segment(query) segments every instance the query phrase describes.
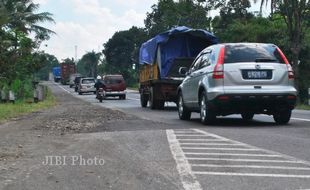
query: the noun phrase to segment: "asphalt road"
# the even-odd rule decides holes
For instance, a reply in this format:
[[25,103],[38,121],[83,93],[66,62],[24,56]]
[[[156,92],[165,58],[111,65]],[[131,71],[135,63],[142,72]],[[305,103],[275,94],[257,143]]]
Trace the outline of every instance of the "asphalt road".
[[[185,189],[199,190],[200,189],[234,189],[238,190],[259,189],[281,189],[303,190],[310,189],[310,111],[294,110],[290,123],[287,125],[275,125],[272,116],[260,115],[255,116],[253,121],[248,122],[244,122],[239,115],[234,115],[227,117],[220,117],[215,124],[209,126],[205,126],[200,123],[198,114],[193,114],[191,121],[179,121],[175,104],[171,103],[167,104],[165,110],[158,111],[140,107],[139,94],[134,91],[128,91],[126,100],[120,100],[111,98],[100,104],[93,94],[78,95],[71,89],[67,86],[57,86],[64,91],[82,100],[94,104],[128,113],[149,121],[158,123],[157,125],[141,126],[134,127],[118,126],[115,130],[115,135],[118,135],[120,131],[125,132],[129,132],[131,136],[136,132],[142,138],[141,143],[145,140],[153,145],[157,153],[163,153],[155,157],[172,157],[175,162],[168,166],[172,168],[170,174],[174,176],[177,170],[180,185],[177,185],[171,189],[179,189],[181,185]],[[141,155],[143,161],[148,162],[148,159],[155,159],[150,155]],[[165,136],[167,140],[154,138],[158,135]],[[139,150],[135,154],[140,154]],[[153,143],[150,139],[154,139]]]

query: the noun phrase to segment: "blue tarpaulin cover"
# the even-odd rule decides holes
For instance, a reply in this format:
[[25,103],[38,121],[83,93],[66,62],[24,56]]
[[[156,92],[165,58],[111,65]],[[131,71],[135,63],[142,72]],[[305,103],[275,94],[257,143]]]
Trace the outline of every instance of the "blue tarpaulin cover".
[[167,31],[157,35],[153,38],[142,44],[140,49],[139,64],[154,64],[156,60],[156,55],[158,47],[160,46],[160,57],[161,61],[160,76],[165,78],[168,73],[175,58],[180,57],[196,57],[199,53],[202,50],[208,46],[218,43],[218,38],[209,32],[205,30],[199,29],[192,29],[185,26],[180,26]]

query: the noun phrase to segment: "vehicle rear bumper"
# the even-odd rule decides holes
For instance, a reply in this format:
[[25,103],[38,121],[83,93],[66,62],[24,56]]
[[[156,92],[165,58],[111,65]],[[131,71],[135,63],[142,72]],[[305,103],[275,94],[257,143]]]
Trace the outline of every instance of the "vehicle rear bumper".
[[245,112],[252,112],[258,114],[262,113],[267,114],[272,114],[277,111],[287,109],[293,110],[295,106],[297,98],[295,94],[290,94],[286,93],[284,94],[241,94],[243,95],[237,94],[229,94],[221,95],[217,96],[213,101],[209,101],[209,105],[212,110],[218,115],[222,115],[237,114]]
[[126,91],[114,91],[108,92],[110,91],[105,91],[105,96],[119,96],[127,94],[126,93]]

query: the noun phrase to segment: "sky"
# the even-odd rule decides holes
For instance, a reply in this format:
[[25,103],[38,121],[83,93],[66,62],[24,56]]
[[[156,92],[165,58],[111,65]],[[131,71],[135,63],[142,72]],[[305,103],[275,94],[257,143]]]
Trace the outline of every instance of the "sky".
[[[39,12],[49,12],[53,14],[53,17],[56,23],[43,23],[41,25],[56,32],[56,35],[52,35],[49,41],[43,42],[41,49],[48,53],[56,56],[60,60],[67,58],[74,58],[76,54],[79,60],[84,54],[93,50],[97,52],[102,51],[104,43],[108,41],[112,37],[115,32],[129,29],[133,26],[144,27],[144,21],[147,12],[151,12],[151,6],[157,4],[158,0],[33,0],[34,3],[40,4]],[[255,9],[259,11],[258,4]]]
[[77,59],[81,58],[84,54],[93,50],[97,52],[103,50],[103,44],[109,40],[116,31],[128,30],[133,26],[143,27],[146,13],[151,11],[151,6],[157,3],[157,0],[34,0],[34,3],[40,4],[39,12],[49,12],[53,14],[53,17],[56,23],[43,23],[41,25],[56,32],[56,35],[52,35],[50,40],[45,42],[41,46],[41,50],[43,50],[47,53],[55,55],[60,60],[67,58],[75,58],[75,47],[77,47]]

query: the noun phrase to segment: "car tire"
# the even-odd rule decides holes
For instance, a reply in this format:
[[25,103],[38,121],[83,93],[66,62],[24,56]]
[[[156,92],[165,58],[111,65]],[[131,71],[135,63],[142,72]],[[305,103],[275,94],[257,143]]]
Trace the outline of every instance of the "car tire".
[[151,87],[149,97],[149,101],[150,103],[149,104],[151,109],[156,109],[156,101],[154,95],[154,87]]
[[148,100],[149,98],[147,94],[145,94],[141,93],[140,96],[140,101],[141,107],[145,108],[146,107],[147,107]]
[[101,103],[103,102],[103,98],[101,96],[99,99],[100,104]]
[[178,110],[179,119],[184,120],[190,120],[191,116],[191,111],[189,111],[189,109],[184,106],[184,103],[182,93],[179,93],[178,96],[178,100],[177,104]]
[[213,112],[212,114],[212,110],[210,110],[208,106],[206,93],[207,92],[203,91],[200,96],[199,102],[200,106],[200,118],[202,123],[206,125],[206,124],[210,124],[214,122],[216,118],[216,116]]
[[76,86],[75,88],[75,92],[78,92],[78,88]]
[[78,92],[79,96],[80,95],[84,94],[82,92]]
[[126,95],[122,95],[122,99],[125,100],[126,99]]
[[274,121],[278,124],[287,124],[290,120],[291,116],[291,112],[293,111],[289,110],[283,110],[278,112],[277,112],[273,114]]
[[254,115],[254,113],[246,112],[242,113],[241,112],[242,119],[246,121],[251,121],[253,119]]

